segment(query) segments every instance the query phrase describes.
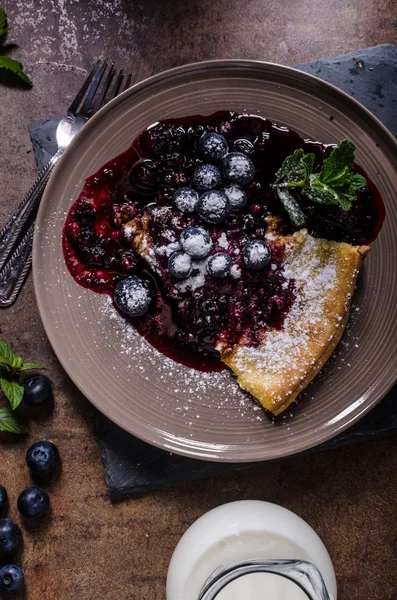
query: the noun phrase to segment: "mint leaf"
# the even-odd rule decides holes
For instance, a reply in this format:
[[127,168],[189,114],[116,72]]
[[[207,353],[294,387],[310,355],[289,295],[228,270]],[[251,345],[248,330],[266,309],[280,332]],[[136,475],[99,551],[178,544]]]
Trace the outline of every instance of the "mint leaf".
[[302,227],[305,225],[306,221],[305,215],[300,207],[299,203],[294,197],[290,191],[286,189],[278,189],[277,192],[279,198],[283,204],[287,212],[292,224],[297,227]]
[[294,153],[286,158],[279,169],[276,173],[276,183],[275,187],[303,187],[307,184],[308,178],[312,172],[315,158],[314,154],[305,154],[303,149],[296,149]]
[[366,180],[362,175],[358,174],[349,173],[348,175],[348,179],[351,191],[352,190],[357,191],[367,186],[367,184]]
[[0,341],[0,376],[8,380],[17,379],[20,372],[32,369],[44,369],[45,367],[33,362],[24,363],[21,357],[15,355],[9,347],[8,345]]
[[36,363],[24,363],[20,369],[20,371],[24,371],[32,369],[44,369],[46,368]]
[[12,373],[13,372],[12,361],[10,361],[5,358],[0,356],[0,367],[6,367],[8,368],[10,373]]
[[20,62],[13,59],[8,56],[0,56],[0,68],[6,69],[12,72],[29,85],[32,85],[32,83],[28,76],[23,72],[23,67]]
[[[313,173],[315,156],[311,154],[305,154],[303,149],[295,150],[293,154],[287,157],[276,174],[276,182],[274,186],[279,198],[284,205],[290,217],[291,222],[297,226],[301,226],[303,222],[303,214],[294,196],[280,193],[284,189],[300,189],[311,201],[322,204],[339,206],[342,211],[349,211],[356,198],[356,192],[366,186],[367,182],[363,176],[350,172],[354,165],[355,145],[351,140],[345,139],[333,149],[328,158],[324,159],[320,172]],[[298,208],[302,214],[297,213]]]
[[7,18],[5,10],[2,7],[0,10],[0,37],[2,37],[10,30],[7,26]]
[[4,431],[19,434],[28,433],[28,428],[27,426],[20,416],[14,413],[7,407],[0,407],[0,431]]
[[312,174],[309,181],[309,187],[305,190],[305,194],[313,201],[322,204],[326,204],[333,205],[338,204],[339,195],[334,188],[327,184],[322,181],[321,176],[321,172],[316,174]]
[[2,362],[6,362],[6,364],[10,364],[11,365],[15,358],[17,358],[10,348],[6,343],[0,341],[0,359],[6,359]]
[[12,374],[12,367],[5,362],[3,362],[1,358],[0,361],[0,378],[5,377],[3,378],[9,379]]
[[22,366],[23,366],[23,362],[21,358],[19,357],[15,357],[12,363],[12,368],[16,370],[16,371],[20,371]]
[[348,139],[343,139],[340,144],[333,149],[329,157],[324,160],[321,171],[321,180],[326,183],[334,187],[338,185],[343,185],[345,176],[353,167],[355,151],[355,146],[352,141]]
[[0,382],[1,387],[11,406],[12,410],[15,410],[20,404],[22,400],[24,392],[24,388],[15,381],[9,381],[5,379],[1,379]]

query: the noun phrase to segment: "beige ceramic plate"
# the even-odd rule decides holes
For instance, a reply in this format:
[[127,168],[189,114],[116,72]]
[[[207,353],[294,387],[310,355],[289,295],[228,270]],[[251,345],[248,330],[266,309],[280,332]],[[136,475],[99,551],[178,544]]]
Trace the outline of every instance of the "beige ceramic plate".
[[[110,103],[91,120],[66,151],[47,187],[37,221],[34,245],[34,280],[38,305],[48,337],[62,365],[76,384],[92,403],[118,425],[146,441],[170,451],[208,460],[245,462],[279,458],[312,447],[334,436],[359,419],[384,396],[397,377],[397,206],[397,142],[370,113],[350,97],[318,79],[293,69],[259,62],[228,60],[187,65],[158,75],[135,86]],[[61,231],[67,212],[78,195],[85,179],[110,159],[126,149],[141,130],[160,119],[200,113],[208,114],[221,109],[258,114],[290,127],[305,136],[327,143],[338,142],[347,136],[357,145],[357,161],[377,184],[386,203],[387,215],[383,229],[363,267],[348,327],[338,349],[316,381],[306,390],[299,405],[278,424],[273,424],[248,396],[242,393],[226,370],[221,374],[203,374],[179,365],[159,354],[114,313],[106,297],[84,289],[76,284],[65,267],[61,249]]]

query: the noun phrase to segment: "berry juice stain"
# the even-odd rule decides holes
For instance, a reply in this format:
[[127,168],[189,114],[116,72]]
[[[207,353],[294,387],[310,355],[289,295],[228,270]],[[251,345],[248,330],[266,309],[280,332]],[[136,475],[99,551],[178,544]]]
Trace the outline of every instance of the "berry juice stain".
[[[130,221],[155,207],[172,207],[173,195],[177,189],[190,186],[195,169],[206,162],[198,151],[198,142],[204,133],[215,132],[225,136],[230,151],[244,153],[255,165],[255,179],[244,188],[247,195],[247,204],[236,213],[232,213],[225,223],[213,225],[200,221],[196,215],[187,215],[173,209],[167,227],[178,235],[187,226],[202,227],[212,236],[215,252],[223,251],[234,257],[241,254],[245,244],[252,239],[263,239],[266,232],[265,217],[279,216],[282,234],[293,233],[288,217],[272,189],[275,174],[285,158],[299,147],[316,155],[316,169],[330,152],[330,146],[303,139],[295,132],[258,116],[243,115],[224,111],[206,117],[200,115],[158,122],[144,130],[126,151],[107,163],[95,174],[87,179],[82,191],[67,216],[62,237],[64,257],[70,273],[79,284],[96,292],[113,296],[115,287],[121,279],[133,274],[150,281],[153,297],[150,311],[142,317],[127,319],[154,347],[177,362],[202,371],[216,371],[224,368],[214,347],[217,340],[222,340],[232,347],[243,337],[245,344],[257,345],[264,328],[281,328],[294,298],[292,281],[286,288],[282,272],[283,247],[272,247],[272,264],[258,272],[242,268],[239,277],[219,279],[207,277],[204,285],[195,291],[188,290],[175,296],[175,282],[169,273],[166,260],[159,263],[159,273],[154,272],[134,250],[122,230]],[[385,212],[380,193],[361,168],[355,165],[354,170],[366,178],[369,186],[359,191],[351,212],[342,212],[338,207],[315,204],[301,197],[300,203],[305,214],[309,233],[314,236],[356,244],[367,244],[375,239],[383,223]],[[152,222],[150,234],[153,244],[159,244],[164,234],[164,223]],[[229,243],[227,250],[217,244],[222,233],[226,233]]]

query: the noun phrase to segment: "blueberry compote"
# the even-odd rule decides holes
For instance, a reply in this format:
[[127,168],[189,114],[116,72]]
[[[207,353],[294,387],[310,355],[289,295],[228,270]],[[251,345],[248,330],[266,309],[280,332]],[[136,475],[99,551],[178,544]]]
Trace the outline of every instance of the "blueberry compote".
[[[257,345],[262,331],[272,327],[281,328],[294,298],[294,281],[285,282],[282,269],[283,247],[270,243],[271,259],[261,270],[247,268],[243,261],[245,245],[266,238],[266,216],[277,215],[282,233],[292,232],[290,221],[272,188],[276,172],[285,158],[298,148],[315,154],[318,168],[332,147],[303,139],[296,133],[260,117],[227,112],[218,112],[208,117],[194,116],[159,122],[142,132],[127,151],[110,161],[86,181],[83,190],[68,215],[63,232],[63,247],[66,263],[72,275],[79,284],[94,291],[112,295],[119,280],[133,275],[148,281],[153,292],[149,311],[142,316],[128,319],[151,344],[174,360],[200,370],[212,371],[222,369],[215,345],[220,341],[230,348],[243,338],[245,344]],[[314,236],[357,244],[367,244],[376,238],[384,218],[384,207],[378,189],[366,178],[369,186],[358,192],[352,210],[343,213],[338,207],[315,204],[304,198],[298,199],[306,217],[308,230]],[[181,252],[180,237],[182,232],[191,227],[204,229],[212,238],[211,254],[224,253],[230,257],[226,276],[213,277],[207,264],[211,256],[201,259],[192,258],[192,267],[187,278],[174,277],[169,270],[171,252]],[[206,218],[174,193],[180,188],[194,188],[194,175],[202,165],[214,165],[206,171],[217,174],[205,185],[228,195],[228,209],[220,219]],[[144,224],[149,223],[147,242],[155,259],[146,262],[135,250],[131,241],[131,231]],[[224,151],[237,154],[231,166],[221,157]],[[218,194],[214,195],[215,208]]]

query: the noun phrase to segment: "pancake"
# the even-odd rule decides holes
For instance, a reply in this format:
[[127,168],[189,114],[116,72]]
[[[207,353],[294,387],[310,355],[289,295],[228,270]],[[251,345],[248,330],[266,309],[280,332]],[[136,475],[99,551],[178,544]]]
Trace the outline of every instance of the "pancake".
[[[345,328],[360,266],[364,257],[369,250],[369,246],[355,246],[342,242],[336,242],[310,236],[305,228],[285,237],[277,232],[277,219],[269,218],[265,242],[272,248],[283,248],[282,273],[285,287],[293,287],[293,301],[281,327],[266,326],[257,335],[258,342],[253,344],[249,336],[243,335],[232,348],[221,336],[215,341],[214,346],[224,364],[231,369],[239,386],[248,392],[267,410],[276,415],[283,412],[316,375],[328,359],[338,343]],[[125,229],[136,252],[149,263],[151,268],[161,276],[166,278],[170,293],[174,294],[179,285],[171,280],[163,267],[151,235],[151,223],[156,214],[146,214],[130,222]],[[170,244],[171,251],[175,250],[178,244],[174,235]],[[156,209],[160,213],[171,215],[167,209]],[[197,286],[191,291],[197,294]],[[206,284],[203,278],[200,285]]]
[[283,328],[264,331],[260,346],[252,347],[244,344],[244,340],[230,350],[220,342],[217,346],[222,360],[233,372],[241,388],[249,392],[264,408],[277,415],[286,409],[297,396],[311,381],[329,358],[339,341],[345,328],[361,262],[369,250],[369,246],[354,246],[312,237],[303,229],[287,237],[278,236],[278,242],[285,244],[284,273],[287,279],[293,279],[295,283],[295,300],[284,322]]

